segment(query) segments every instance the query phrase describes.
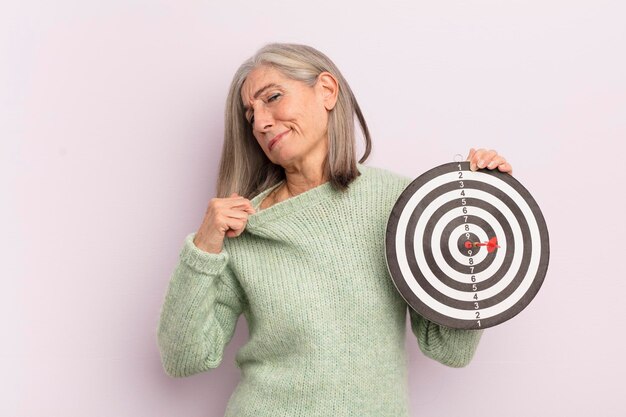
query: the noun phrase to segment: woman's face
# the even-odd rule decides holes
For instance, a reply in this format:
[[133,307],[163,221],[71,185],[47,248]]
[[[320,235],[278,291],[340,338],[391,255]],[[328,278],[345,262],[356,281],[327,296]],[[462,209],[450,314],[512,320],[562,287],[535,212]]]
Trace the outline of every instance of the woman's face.
[[327,138],[328,113],[334,106],[337,96],[337,84],[335,79],[330,73],[322,72],[315,86],[310,87],[302,82],[285,77],[280,71],[268,66],[261,66],[250,72],[242,86],[241,95],[246,118],[251,125],[254,136],[269,159],[274,163],[286,167],[301,168],[309,157],[321,161],[325,157],[328,149]]

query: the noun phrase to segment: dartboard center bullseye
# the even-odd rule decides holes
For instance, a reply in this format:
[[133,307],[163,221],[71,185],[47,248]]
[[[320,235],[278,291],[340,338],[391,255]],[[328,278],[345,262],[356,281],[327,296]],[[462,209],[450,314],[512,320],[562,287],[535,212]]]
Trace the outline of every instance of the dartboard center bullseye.
[[[461,230],[463,233],[459,235],[456,246],[460,254],[466,257],[477,256],[480,252],[480,247],[475,246],[474,242],[480,241],[479,236],[473,232],[468,232],[464,230]],[[459,229],[455,229],[454,233],[459,233]],[[451,237],[456,235],[453,234]]]

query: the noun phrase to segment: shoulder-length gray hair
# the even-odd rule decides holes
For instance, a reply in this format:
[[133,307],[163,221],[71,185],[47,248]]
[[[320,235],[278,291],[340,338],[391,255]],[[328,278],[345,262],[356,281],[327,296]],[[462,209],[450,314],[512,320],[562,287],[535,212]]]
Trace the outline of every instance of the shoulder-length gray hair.
[[335,105],[329,114],[328,125],[328,154],[324,161],[324,173],[335,189],[343,191],[347,189],[349,184],[360,174],[356,165],[354,117],[355,113],[364,135],[366,150],[358,163],[365,162],[371,151],[371,140],[368,128],[356,99],[347,82],[333,62],[325,55],[312,47],[300,44],[286,43],[268,43],[242,64],[236,72],[230,85],[225,108],[225,132],[217,183],[217,198],[229,197],[233,192],[250,199],[269,187],[276,184],[285,178],[284,168],[271,162],[257,142],[245,117],[241,95],[242,85],[251,71],[260,66],[266,65],[278,70],[286,77],[303,82],[309,86],[315,85],[319,74],[325,71],[330,72],[338,81],[338,97]]

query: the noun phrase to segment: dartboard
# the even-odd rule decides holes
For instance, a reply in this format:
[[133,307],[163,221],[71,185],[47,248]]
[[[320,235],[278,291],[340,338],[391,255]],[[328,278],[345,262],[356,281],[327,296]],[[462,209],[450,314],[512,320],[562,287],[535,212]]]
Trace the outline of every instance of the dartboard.
[[537,204],[529,192],[512,175],[494,170],[481,169],[471,172],[468,161],[445,164],[432,169],[417,178],[406,187],[397,200],[388,219],[385,238],[386,260],[390,275],[399,293],[414,310],[427,319],[441,325],[459,329],[481,329],[497,325],[515,316],[531,302],[543,283],[549,261],[549,239],[545,220]]

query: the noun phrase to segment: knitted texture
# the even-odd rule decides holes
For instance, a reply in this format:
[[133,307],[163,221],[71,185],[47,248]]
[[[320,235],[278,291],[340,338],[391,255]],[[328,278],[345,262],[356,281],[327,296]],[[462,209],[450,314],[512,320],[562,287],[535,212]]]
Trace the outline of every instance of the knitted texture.
[[405,341],[407,309],[420,350],[430,358],[451,367],[467,366],[474,354],[483,331],[450,329],[428,321],[411,309],[395,288],[386,266],[384,241],[388,217],[396,200],[413,179],[383,169],[356,164],[361,174],[345,192],[335,191],[328,182],[262,210],[258,208],[264,197],[279,184],[264,191],[251,200],[256,212],[249,216],[245,231],[238,237],[225,239],[222,252],[217,255],[203,251],[193,244],[194,233],[187,235],[163,303],[157,334],[163,369],[171,377],[183,377],[216,368],[222,361],[224,349],[232,338],[239,316],[243,313],[248,323],[249,339],[236,354],[235,362],[242,376],[227,405],[226,417],[310,417],[314,416],[391,417],[408,416],[407,367]]

